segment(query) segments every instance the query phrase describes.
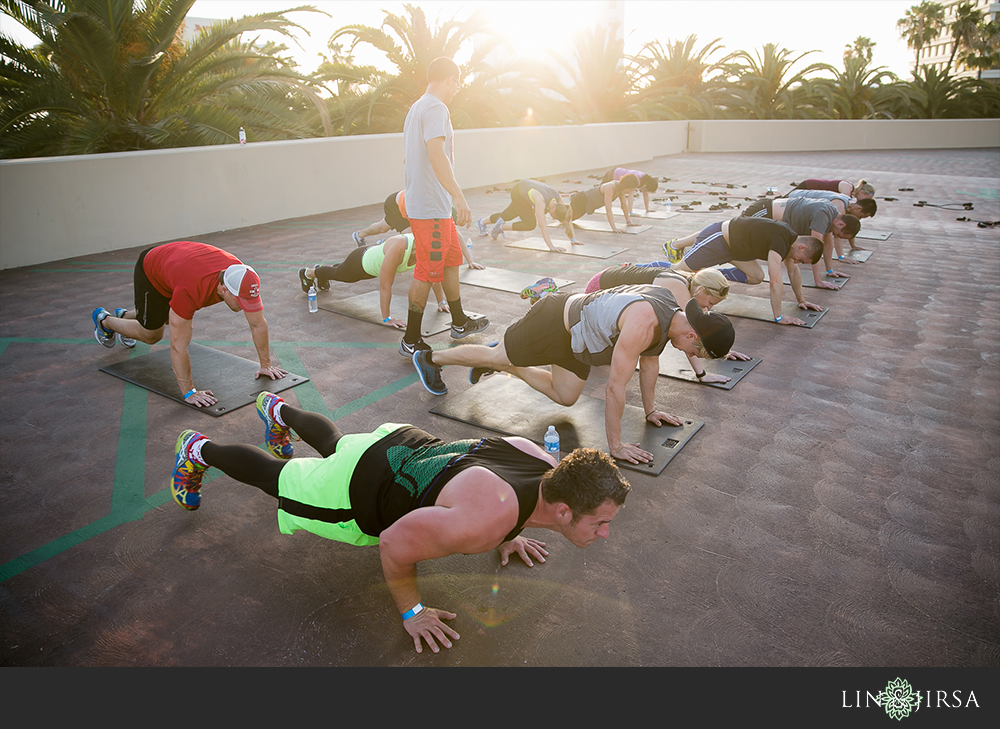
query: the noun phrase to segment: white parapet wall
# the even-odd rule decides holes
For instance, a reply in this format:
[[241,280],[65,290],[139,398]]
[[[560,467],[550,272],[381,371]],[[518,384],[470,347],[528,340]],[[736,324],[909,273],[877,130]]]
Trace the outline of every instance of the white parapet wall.
[[[377,204],[403,186],[403,153],[400,133],[108,154],[0,161],[0,270],[175,240],[276,221]],[[887,121],[670,121],[552,127],[525,127],[455,131],[456,178],[466,188],[506,184],[522,178],[564,174],[638,162],[685,152],[731,152],[1000,147],[1000,124],[995,120]]]

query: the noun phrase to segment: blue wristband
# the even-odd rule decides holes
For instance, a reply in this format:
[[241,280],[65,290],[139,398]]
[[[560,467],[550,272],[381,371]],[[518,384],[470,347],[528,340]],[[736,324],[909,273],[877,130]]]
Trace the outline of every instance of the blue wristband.
[[383,319],[383,323],[387,323],[390,321],[391,317],[385,317],[387,318]]
[[196,388],[193,388],[183,396],[184,401],[185,400],[192,395],[196,393]]
[[420,613],[424,608],[423,604],[418,602],[415,606],[406,612],[401,614],[401,616],[404,621],[409,619]]
[[776,317],[774,321],[777,323],[781,321],[783,319],[783,315],[780,315]]
[[831,269],[827,271],[828,276],[829,275],[833,274],[833,269]]

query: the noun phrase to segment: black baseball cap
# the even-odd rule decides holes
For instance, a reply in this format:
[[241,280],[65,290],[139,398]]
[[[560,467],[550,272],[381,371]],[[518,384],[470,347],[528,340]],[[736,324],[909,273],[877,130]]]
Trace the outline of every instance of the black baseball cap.
[[690,298],[684,309],[685,316],[699,337],[704,348],[711,358],[716,359],[724,357],[728,354],[735,340],[735,332],[732,324],[726,316],[712,311],[702,311],[696,299]]

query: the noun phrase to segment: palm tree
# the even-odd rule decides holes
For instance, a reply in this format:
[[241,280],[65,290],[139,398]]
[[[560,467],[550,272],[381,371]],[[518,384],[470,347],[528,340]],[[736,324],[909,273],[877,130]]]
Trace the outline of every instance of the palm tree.
[[[547,73],[543,85],[566,100],[573,119],[583,123],[608,122],[644,119],[646,115],[633,97],[635,81],[633,70],[625,65],[624,41],[616,36],[616,29],[605,25],[598,25],[575,32],[573,38],[573,58],[568,59],[553,51],[548,52],[562,70],[561,74]],[[564,78],[570,79],[568,84],[564,82]]]
[[645,44],[637,55],[629,58],[636,68],[636,93],[640,105],[644,107],[651,118],[679,119],[684,118],[710,118],[714,117],[716,87],[709,81],[708,76],[720,70],[719,64],[709,61],[709,57],[723,49],[718,37],[696,51],[697,35],[690,35],[682,41],[668,41],[665,46],[658,41],[652,41]]
[[752,55],[745,51],[737,51],[720,62],[729,81],[726,90],[729,97],[724,103],[732,114],[740,118],[770,119],[812,117],[821,113],[810,107],[816,98],[807,82],[808,75],[829,68],[828,64],[814,63],[793,73],[792,68],[806,56],[816,51],[808,51],[793,57],[793,51],[768,43]]
[[968,68],[977,69],[977,79],[981,79],[982,71],[1000,66],[1000,22],[992,21],[979,26],[977,32],[966,43],[966,51],[960,57],[960,61]]
[[[514,100],[526,90],[516,79],[520,69],[516,63],[499,66],[490,65],[485,59],[504,42],[482,10],[475,11],[466,20],[458,20],[456,16],[434,27],[429,26],[423,8],[404,3],[405,17],[384,11],[384,20],[379,28],[358,24],[341,27],[330,38],[331,44],[343,37],[351,37],[348,55],[361,43],[372,46],[384,55],[393,70],[384,71],[374,67],[357,68],[350,64],[326,64],[318,70],[318,79],[348,84],[352,92],[343,102],[345,113],[342,125],[345,133],[380,133],[401,131],[407,110],[424,93],[427,84],[426,70],[431,61],[442,56],[454,59],[471,41],[474,45],[472,57],[461,67],[463,88],[449,104],[455,126],[491,126],[513,121],[518,112],[503,109],[504,99]],[[495,96],[494,102],[485,97],[491,94]]]
[[905,94],[903,85],[895,75],[883,66],[872,68],[869,60],[862,55],[845,54],[843,71],[828,67],[834,74],[831,79],[821,78],[811,80],[812,91],[826,99],[830,117],[838,119],[859,119],[890,118]]
[[949,26],[953,41],[952,48],[946,68],[950,70],[956,54],[960,49],[967,50],[971,49],[970,42],[977,34],[983,19],[983,13],[970,2],[964,2],[956,8],[955,20]]
[[904,18],[897,21],[897,28],[909,47],[916,51],[915,69],[919,66],[920,51],[938,37],[945,26],[945,7],[939,3],[928,0],[923,0],[919,5],[909,8],[905,13]]
[[843,56],[845,61],[850,57],[856,57],[864,59],[867,62],[871,62],[873,55],[873,50],[876,44],[870,38],[862,36],[858,36],[853,43],[846,45]]
[[905,106],[900,111],[900,116],[905,118],[926,119],[980,118],[995,115],[1000,109],[1000,93],[994,85],[980,82],[972,78],[956,78],[946,71],[939,71],[929,66],[922,66],[907,87]]
[[[275,139],[309,135],[294,108],[305,100],[325,109],[311,82],[278,55],[285,46],[271,46],[262,50],[239,40],[244,32],[268,30],[290,37],[292,28],[301,28],[279,13],[265,13],[220,23],[203,32],[188,46],[180,41],[178,32],[194,0],[23,0],[0,0],[0,10],[26,27],[41,42],[31,49],[0,35],[0,89],[0,157],[18,157],[107,152],[236,142],[241,125],[256,139]],[[305,6],[285,11],[314,10]]]

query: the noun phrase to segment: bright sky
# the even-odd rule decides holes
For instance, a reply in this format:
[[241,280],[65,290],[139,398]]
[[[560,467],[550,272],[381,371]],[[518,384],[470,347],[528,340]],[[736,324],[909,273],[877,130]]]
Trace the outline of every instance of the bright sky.
[[[697,48],[718,37],[726,51],[743,50],[753,52],[769,41],[799,53],[812,50],[821,51],[807,56],[804,63],[824,61],[840,67],[843,48],[860,35],[875,41],[874,64],[887,67],[905,80],[911,77],[908,66],[913,54],[897,34],[896,21],[919,0],[618,0],[625,8],[626,53],[636,53],[648,40],[681,40],[694,33],[698,36]],[[495,0],[491,2],[413,1],[424,9],[429,21],[467,18],[474,8],[483,7],[497,29],[507,34],[517,55],[534,55],[549,47],[569,56],[571,34],[577,27],[593,25],[607,2],[596,0]],[[227,18],[310,5],[329,14],[293,13],[288,17],[306,28],[311,35],[297,34],[302,50],[287,41],[304,74],[314,71],[333,31],[350,23],[380,27],[384,9],[405,16],[402,2],[368,0],[196,0],[189,15],[194,17]],[[360,63],[377,63],[381,56],[376,52],[359,50],[354,55]],[[3,30],[15,24],[6,21]]]

